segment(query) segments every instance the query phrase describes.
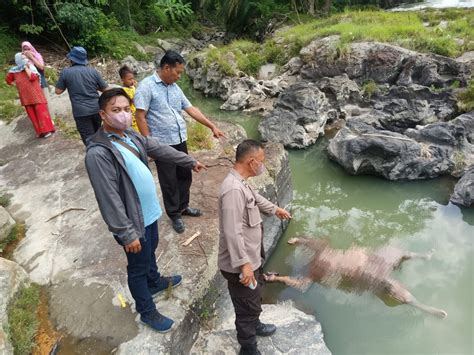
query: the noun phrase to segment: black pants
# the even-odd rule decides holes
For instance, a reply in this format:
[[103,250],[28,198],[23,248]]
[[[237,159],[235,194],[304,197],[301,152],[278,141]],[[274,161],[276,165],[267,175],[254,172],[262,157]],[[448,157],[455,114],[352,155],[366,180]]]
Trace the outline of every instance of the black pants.
[[86,116],[74,117],[77,129],[85,146],[87,144],[87,139],[95,133],[101,126],[102,120],[98,112],[97,114]]
[[[229,273],[221,270],[221,273],[228,282],[228,288],[235,312],[236,318],[235,322],[237,333],[237,340],[242,347],[253,345],[257,344],[256,335],[256,327],[260,324],[259,317],[262,310],[261,307],[261,298],[262,286],[259,281],[255,290],[253,290],[239,283],[239,274]],[[257,269],[254,273],[255,279],[258,281],[260,272]]]
[[[192,171],[172,163],[166,163],[155,161],[156,165],[166,213],[172,219],[180,217],[182,211],[188,207],[190,196],[190,189],[192,182]],[[186,142],[183,142],[177,145],[170,145],[175,149],[184,153],[188,153]]]

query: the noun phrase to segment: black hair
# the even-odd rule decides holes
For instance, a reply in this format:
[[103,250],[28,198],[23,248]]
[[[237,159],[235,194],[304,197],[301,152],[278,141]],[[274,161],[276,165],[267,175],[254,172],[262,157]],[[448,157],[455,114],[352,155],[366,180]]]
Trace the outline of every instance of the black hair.
[[119,70],[119,77],[123,79],[127,74],[131,73],[131,74],[135,75],[135,72],[130,68],[126,65],[123,65]]
[[161,59],[159,64],[160,68],[164,68],[165,65],[168,65],[172,67],[176,66],[178,64],[185,64],[185,61],[181,55],[175,51],[169,50],[170,51],[166,51],[164,55]]
[[115,97],[119,96],[123,96],[127,98],[130,104],[132,104],[132,100],[122,88],[110,88],[112,89],[105,90],[100,96],[98,101],[99,107],[101,110],[105,110],[106,107],[109,102]]
[[236,152],[236,162],[242,162],[245,157],[249,154],[258,151],[259,149],[263,149],[263,144],[255,140],[249,139],[242,141],[237,147]]

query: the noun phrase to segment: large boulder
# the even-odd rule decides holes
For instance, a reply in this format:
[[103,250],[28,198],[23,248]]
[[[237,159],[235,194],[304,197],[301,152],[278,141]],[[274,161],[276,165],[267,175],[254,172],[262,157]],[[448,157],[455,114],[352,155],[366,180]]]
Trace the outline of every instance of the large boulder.
[[456,204],[461,205],[466,207],[470,207],[474,205],[474,164],[466,172],[457,183],[455,186],[454,191],[450,198],[450,201]]
[[336,161],[348,172],[355,175],[363,174],[380,175],[390,180],[406,179],[410,180],[428,178],[450,173],[454,167],[454,163],[450,160],[451,149],[423,143],[398,133],[385,130],[379,130],[360,120],[353,119],[348,121],[346,125],[331,141],[328,147],[329,156]]
[[437,92],[427,87],[414,84],[408,87],[402,86],[392,86],[387,92],[375,93],[370,100],[371,112],[367,114],[369,121],[376,120],[382,128],[392,131],[402,133],[408,128],[413,128],[418,125],[424,125],[440,121],[446,121],[454,117],[457,111],[457,106],[455,97],[451,92],[443,91]]
[[4,326],[8,324],[7,313],[7,308],[9,303],[15,296],[19,289],[29,283],[29,279],[28,275],[23,268],[16,263],[0,257],[0,354],[8,355],[13,354],[13,349],[8,339]]
[[468,81],[470,71],[467,63],[441,56],[428,54],[422,54],[389,44],[374,42],[356,42],[348,44],[342,44],[339,36],[335,35],[314,40],[300,51],[300,56],[304,63],[301,69],[301,74],[304,79],[315,81],[324,77],[332,77],[341,75],[345,73],[352,79],[361,83],[370,80],[380,84],[384,83],[406,85],[413,83],[426,86],[447,87],[457,80],[463,86]]
[[302,82],[290,86],[277,100],[272,111],[261,121],[259,128],[262,138],[269,141],[280,142],[286,147],[293,148],[304,148],[315,143],[318,137],[323,133],[324,126],[327,120],[330,107],[328,101],[325,96],[314,83]]

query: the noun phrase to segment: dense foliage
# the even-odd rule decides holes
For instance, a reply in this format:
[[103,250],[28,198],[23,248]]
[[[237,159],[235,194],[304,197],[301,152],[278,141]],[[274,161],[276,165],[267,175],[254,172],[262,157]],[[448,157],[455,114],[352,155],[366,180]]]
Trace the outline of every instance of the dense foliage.
[[0,20],[4,27],[0,29],[0,47],[2,59],[7,53],[9,36],[3,38],[2,34],[13,34],[18,37],[39,41],[48,41],[63,48],[74,45],[83,45],[93,54],[109,54],[113,56],[120,56],[124,50],[116,47],[120,44],[123,32],[128,32],[125,36],[135,41],[139,35],[169,31],[174,35],[191,33],[198,23],[207,22],[224,26],[230,38],[244,36],[261,40],[278,25],[287,21],[300,22],[308,17],[326,15],[331,12],[343,10],[346,6],[376,6],[385,7],[396,5],[401,0],[223,0],[35,0],[3,0]]

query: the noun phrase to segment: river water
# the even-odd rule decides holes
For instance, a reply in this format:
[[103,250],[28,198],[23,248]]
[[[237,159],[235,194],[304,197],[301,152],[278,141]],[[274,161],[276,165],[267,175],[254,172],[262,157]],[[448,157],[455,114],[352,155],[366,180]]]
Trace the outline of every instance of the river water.
[[391,10],[395,11],[418,10],[428,8],[442,9],[445,8],[469,8],[474,7],[474,0],[426,0],[421,2],[404,4]]
[[[263,299],[269,303],[291,299],[299,309],[315,315],[322,325],[327,345],[334,354],[474,354],[473,346],[474,210],[463,209],[448,203],[455,181],[449,178],[441,178],[428,181],[394,182],[371,176],[350,176],[336,164],[329,160],[326,153],[327,139],[321,139],[317,144],[306,150],[289,152],[294,188],[294,199],[292,205],[293,219],[264,268],[283,274],[297,276],[301,274],[302,265],[308,256],[305,251],[288,245],[286,241],[296,234],[305,234],[315,238],[328,236],[332,247],[346,249],[352,246],[375,247],[389,245],[416,252],[425,252],[436,249],[431,260],[409,260],[392,275],[404,284],[422,302],[448,311],[447,319],[438,319],[406,305],[388,307],[372,294],[367,293],[360,295],[314,284],[304,293],[280,284],[267,284]],[[238,122],[245,127],[250,137],[258,138],[257,128],[258,118],[240,113],[227,113],[218,110],[219,101],[205,98],[187,88],[186,92],[191,101],[214,119]]]

